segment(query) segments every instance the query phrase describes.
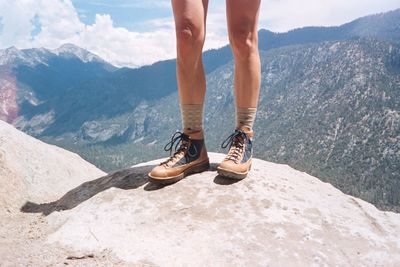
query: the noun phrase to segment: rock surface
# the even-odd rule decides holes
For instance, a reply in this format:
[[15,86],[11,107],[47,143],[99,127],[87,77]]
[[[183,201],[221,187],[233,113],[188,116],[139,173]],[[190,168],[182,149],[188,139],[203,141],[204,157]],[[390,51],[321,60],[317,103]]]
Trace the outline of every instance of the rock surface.
[[[147,183],[146,174],[159,160],[138,165],[105,175],[73,154],[35,140],[0,123],[3,156],[1,166],[13,155],[19,171],[26,170],[26,176],[13,176],[12,182],[19,177],[25,177],[25,181],[36,181],[25,185],[26,194],[21,194],[27,202],[21,208],[21,212],[6,214],[0,217],[0,266],[49,266],[59,265],[88,266],[258,266],[400,266],[400,214],[380,211],[370,204],[361,200],[344,194],[333,186],[305,173],[293,169],[288,166],[254,159],[252,171],[246,179],[236,182],[217,176],[215,169],[223,154],[209,153],[212,165],[209,171],[193,175],[173,185],[162,187]],[[75,174],[74,184],[57,187],[65,178],[57,175],[61,169]],[[14,196],[1,192],[6,204]],[[57,197],[48,197],[49,188],[58,193]],[[94,176],[97,171],[99,175],[93,180],[88,179],[89,173]],[[79,176],[77,171],[87,167],[83,175]],[[2,182],[7,181],[3,176],[6,169],[2,167]],[[7,135],[14,143],[5,139]],[[9,151],[20,151],[13,154]]]
[[10,124],[0,120],[0,212],[14,212],[20,208],[24,203],[28,199],[32,201],[41,202],[53,201],[67,190],[74,188],[83,182],[106,174],[93,165],[85,161],[78,155],[56,146],[47,144],[28,135],[18,130]]
[[[50,232],[55,230],[44,215],[36,213],[26,213],[19,211],[27,200],[41,203],[56,200],[67,191],[77,187],[84,182],[106,174],[76,154],[52,145],[47,144],[32,137],[16,129],[11,125],[0,120],[0,266],[48,266],[63,265],[67,258],[77,252],[58,246],[48,246],[46,242]],[[79,265],[104,266],[105,262],[112,265],[122,263],[117,259],[115,259],[106,252],[96,252],[96,258],[91,258],[86,255],[80,256]]]
[[[99,179],[90,186],[83,185],[82,189],[91,191],[97,195],[73,209],[49,215],[47,220],[58,229],[49,235],[47,242],[57,246],[61,245],[89,253],[111,249],[118,258],[131,263],[163,266],[210,266],[214,265],[223,266],[286,266],[296,264],[303,266],[347,265],[351,266],[362,265],[368,266],[383,265],[387,266],[400,264],[400,214],[379,211],[374,206],[363,201],[346,195],[329,184],[321,182],[316,178],[287,166],[255,159],[249,178],[235,183],[217,176],[214,169],[224,155],[209,153],[214,167],[209,171],[191,176],[173,185],[162,188],[146,183],[146,174],[156,161],[134,167],[127,173],[115,173],[112,179],[108,176]],[[64,196],[64,202],[74,202],[80,190]]]

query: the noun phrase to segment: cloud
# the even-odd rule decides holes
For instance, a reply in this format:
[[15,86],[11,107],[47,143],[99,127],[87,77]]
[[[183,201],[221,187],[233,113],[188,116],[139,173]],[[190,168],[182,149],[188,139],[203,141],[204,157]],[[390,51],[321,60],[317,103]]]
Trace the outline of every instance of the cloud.
[[0,34],[2,34],[4,25],[3,23],[3,19],[4,18],[0,17]]
[[113,64],[120,66],[139,66],[152,63],[162,59],[173,58],[175,54],[174,32],[172,26],[162,29],[155,28],[152,32],[133,32],[121,27],[114,27],[112,19],[108,14],[97,14],[94,23],[90,25],[86,25],[80,21],[77,11],[69,0],[41,1],[18,0],[14,2],[0,1],[0,16],[3,27],[0,37],[0,45],[2,49],[13,45],[19,48],[42,47],[54,49],[65,43],[71,43],[87,49],[97,54]]
[[139,66],[152,63],[161,59],[171,58],[175,56],[175,47],[174,34],[173,30],[157,30],[150,32],[145,32],[141,33],[135,32],[131,32],[124,28],[120,27],[114,27],[112,19],[109,15],[96,15],[95,23],[85,27],[85,30],[80,33],[73,42],[74,43],[91,51],[103,57],[118,66]]
[[0,1],[0,16],[3,22],[3,30],[0,36],[0,45],[3,47],[14,45],[22,48],[34,46],[38,44],[43,43],[50,47],[62,43],[83,30],[85,26],[78,18],[75,10],[70,1],[48,1],[18,0],[16,1]]
[[[176,56],[174,24],[172,17],[162,18],[142,21],[147,30],[140,32],[131,31],[123,27],[116,27],[112,17],[107,14],[96,14],[93,24],[86,24],[82,22],[75,7],[70,0],[16,0],[12,1],[0,0],[0,49],[15,45],[19,48],[42,47],[53,49],[58,47],[65,43],[72,43],[95,53],[110,62],[118,66],[139,66],[152,63],[160,60],[172,58]],[[338,25],[364,15],[395,9],[400,6],[397,0],[387,0],[383,1],[375,0],[306,0],[302,1],[294,0],[262,0],[259,20],[260,28],[266,28],[277,31],[286,31],[293,28],[312,25]],[[209,13],[207,19],[207,29],[205,49],[218,48],[228,43],[226,26],[225,1],[217,0],[209,2]],[[161,7],[169,8],[170,0],[120,0],[113,2],[113,6],[127,6],[140,8]],[[110,5],[109,2],[99,0],[90,4]]]

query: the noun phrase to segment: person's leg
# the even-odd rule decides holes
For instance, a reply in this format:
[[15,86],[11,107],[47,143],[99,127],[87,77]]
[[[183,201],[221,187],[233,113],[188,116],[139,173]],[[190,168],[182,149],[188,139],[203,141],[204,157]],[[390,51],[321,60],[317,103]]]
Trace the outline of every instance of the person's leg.
[[234,88],[236,104],[236,128],[235,133],[230,136],[222,143],[223,148],[230,146],[228,154],[221,164],[218,166],[217,170],[220,175],[232,178],[239,179],[245,178],[251,167],[253,145],[252,141],[253,133],[253,124],[255,119],[257,108],[259,95],[261,75],[260,59],[258,49],[258,37],[257,28],[260,0],[226,0],[227,10],[228,29],[230,44],[233,52],[235,65],[234,68]]
[[177,76],[178,88],[183,124],[183,132],[190,133],[202,130],[203,114],[203,108],[206,86],[205,75],[202,60],[202,50],[205,38],[205,26],[208,4],[208,0],[172,0],[173,10],[175,21],[177,48]]
[[209,161],[204,141],[203,130],[203,107],[206,87],[205,80],[205,75],[202,62],[202,50],[205,38],[205,23],[207,11],[208,0],[171,0],[172,4],[175,21],[177,48],[177,77],[178,89],[182,119],[183,133],[179,132],[174,135],[171,140],[164,149],[172,152],[176,142],[180,143],[179,148],[165,161],[156,166],[149,174],[149,180],[153,182],[166,184],[174,182],[183,178],[190,173],[200,172],[209,168]]
[[234,86],[236,101],[236,111],[237,123],[236,128],[241,129],[252,128],[255,117],[258,102],[261,76],[259,51],[258,50],[258,36],[257,29],[260,0],[226,0],[227,8],[227,15],[229,38],[235,61]]

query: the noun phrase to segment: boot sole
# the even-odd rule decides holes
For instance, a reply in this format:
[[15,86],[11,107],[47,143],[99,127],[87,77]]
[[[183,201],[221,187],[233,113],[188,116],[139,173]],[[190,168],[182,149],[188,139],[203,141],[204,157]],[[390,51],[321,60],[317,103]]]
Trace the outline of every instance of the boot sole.
[[182,173],[176,176],[170,177],[161,177],[163,178],[156,177],[152,177],[149,173],[148,176],[148,180],[153,183],[164,185],[166,185],[171,184],[183,179],[184,178],[189,175],[196,173],[199,173],[208,170],[210,166],[208,159],[206,162],[203,162],[193,166],[187,169]]
[[231,170],[224,169],[219,167],[217,167],[217,173],[221,176],[223,177],[232,179],[237,180],[241,180],[247,177],[248,173],[249,172],[251,168],[251,163],[248,170],[249,171],[247,171],[243,173],[235,172]]

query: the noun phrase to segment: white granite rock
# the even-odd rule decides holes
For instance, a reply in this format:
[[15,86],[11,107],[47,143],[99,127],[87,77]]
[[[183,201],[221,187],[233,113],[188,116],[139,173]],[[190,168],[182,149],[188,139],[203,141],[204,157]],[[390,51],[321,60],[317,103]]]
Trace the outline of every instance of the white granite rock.
[[[162,188],[146,183],[146,175],[156,161],[135,166],[130,169],[101,178],[65,195],[58,204],[66,208],[64,212],[53,212],[47,220],[58,229],[47,238],[49,245],[69,247],[77,251],[89,253],[108,250],[125,262],[138,265],[145,264],[160,266],[358,266],[400,266],[400,214],[379,211],[372,205],[361,200],[344,194],[329,184],[307,174],[293,169],[288,166],[255,159],[252,170],[248,178],[235,183],[216,176],[215,167],[224,155],[209,153],[214,167],[209,171],[193,175],[175,184]],[[68,209],[68,201],[73,202],[81,189],[93,197],[83,202],[73,204],[74,209]]]
[[5,122],[0,120],[0,212],[15,212],[28,200],[35,202],[44,202],[56,200],[58,196],[86,181],[87,181],[106,174],[76,154],[56,146],[47,144],[28,135],[18,130],[11,125]]

